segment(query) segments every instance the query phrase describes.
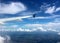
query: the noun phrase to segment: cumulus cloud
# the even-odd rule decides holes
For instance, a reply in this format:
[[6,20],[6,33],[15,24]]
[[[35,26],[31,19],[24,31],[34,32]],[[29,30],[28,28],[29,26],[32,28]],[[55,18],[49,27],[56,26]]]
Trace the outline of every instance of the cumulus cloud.
[[9,4],[0,3],[0,14],[15,14],[19,12],[24,11],[26,10],[26,6],[23,4],[19,2],[12,2]]

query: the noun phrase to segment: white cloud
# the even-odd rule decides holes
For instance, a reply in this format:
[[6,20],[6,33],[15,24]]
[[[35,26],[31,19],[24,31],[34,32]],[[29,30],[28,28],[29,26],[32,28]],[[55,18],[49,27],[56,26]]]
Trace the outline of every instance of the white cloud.
[[50,13],[51,14],[55,12],[55,6],[51,6],[53,7],[48,7],[46,11],[44,12],[46,13]]
[[0,3],[0,14],[15,14],[22,11],[26,10],[26,6],[24,4],[17,2],[12,2],[9,4]]

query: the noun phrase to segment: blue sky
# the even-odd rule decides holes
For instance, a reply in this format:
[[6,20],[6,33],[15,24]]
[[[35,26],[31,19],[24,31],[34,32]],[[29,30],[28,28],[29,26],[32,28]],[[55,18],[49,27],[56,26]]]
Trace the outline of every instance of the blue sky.
[[[48,30],[48,31],[52,31],[52,30],[56,32],[59,32],[59,29],[60,29],[59,25],[60,25],[60,5],[59,5],[60,4],[60,0],[2,0],[0,1],[0,19],[1,21],[0,21],[0,24],[1,25],[0,28],[2,28],[2,29],[11,29],[12,31],[14,28],[15,30],[18,29],[19,31],[24,31],[24,29],[28,29],[28,30],[25,30],[25,31],[30,31],[29,29],[33,27],[33,29],[31,31],[34,30],[34,28],[36,28],[35,30],[39,30],[40,29],[40,30],[44,30],[44,31]],[[36,17],[34,18],[32,17],[33,16],[33,14],[36,14]],[[31,16],[31,17],[26,17],[26,16]],[[18,17],[22,17],[22,18],[20,18],[20,19]],[[39,27],[39,29],[37,27]],[[17,17],[15,18],[15,17]],[[5,19],[5,18],[7,18]],[[7,19],[7,21],[6,20]],[[47,28],[49,28],[47,29]],[[57,28],[55,29],[55,28]],[[25,18],[24,17],[25,17]],[[17,18],[17,19],[16,18]],[[19,20],[18,19],[19,19]],[[45,28],[46,28],[46,29]],[[58,29],[57,29],[58,28]]]

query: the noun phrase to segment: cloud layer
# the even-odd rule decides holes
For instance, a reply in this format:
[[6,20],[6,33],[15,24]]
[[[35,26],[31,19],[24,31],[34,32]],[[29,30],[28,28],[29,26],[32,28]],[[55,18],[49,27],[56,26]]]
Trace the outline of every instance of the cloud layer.
[[21,27],[18,26],[20,25],[12,25],[8,27],[4,25],[0,25],[0,31],[24,31],[28,32],[39,31],[44,31],[42,32],[46,31],[44,32],[51,31],[55,32],[60,33],[60,19],[56,18],[58,19],[56,19],[52,22],[51,22],[44,24],[25,24]]
[[43,31],[48,32],[46,31],[50,32],[49,31],[57,32],[58,35],[60,32],[60,23],[56,23],[50,22],[51,23],[43,24],[27,24],[25,25],[25,29],[29,29],[31,32],[34,31],[42,31],[45,32]]

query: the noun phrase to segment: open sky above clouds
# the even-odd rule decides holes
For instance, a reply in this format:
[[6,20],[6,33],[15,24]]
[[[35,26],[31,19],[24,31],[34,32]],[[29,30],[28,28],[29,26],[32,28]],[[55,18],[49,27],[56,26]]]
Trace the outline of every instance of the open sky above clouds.
[[[60,0],[0,0],[0,29],[11,29],[11,30],[14,30],[14,29],[18,31],[36,31],[37,30],[38,31],[38,30],[42,30],[42,31],[55,31],[55,32],[59,32],[60,31]],[[25,17],[25,16],[33,16],[33,14],[36,14],[36,17],[34,18],[33,17],[29,17],[29,18],[24,18],[20,20],[11,20],[12,19],[16,17],[18,18],[18,17],[23,17],[24,16]],[[8,21],[5,20],[5,17],[6,19],[10,18],[10,20]],[[1,21],[1,20],[3,20]],[[3,21],[3,23],[2,22]],[[6,21],[6,22],[5,21]],[[2,23],[2,24],[1,24]]]

